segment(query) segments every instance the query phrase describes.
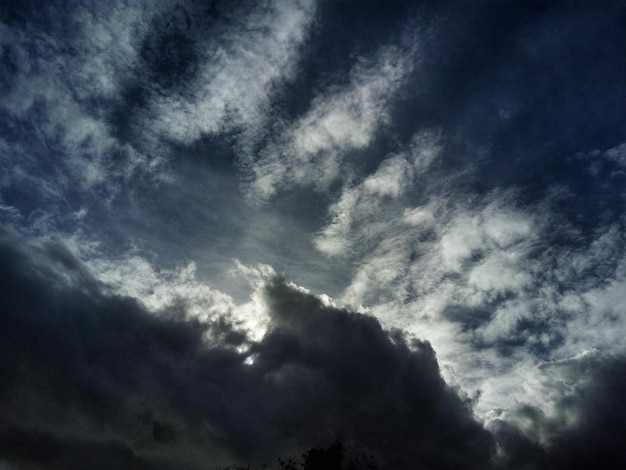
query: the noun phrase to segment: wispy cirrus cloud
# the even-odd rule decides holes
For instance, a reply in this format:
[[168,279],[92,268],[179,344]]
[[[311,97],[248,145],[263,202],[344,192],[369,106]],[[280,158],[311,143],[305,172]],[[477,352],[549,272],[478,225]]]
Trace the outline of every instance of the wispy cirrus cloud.
[[373,143],[384,126],[389,123],[390,106],[419,59],[418,37],[406,41],[406,45],[389,45],[381,47],[372,57],[364,57],[357,61],[350,71],[347,80],[349,84],[332,86],[322,91],[313,99],[307,112],[283,129],[260,154],[258,160],[251,164],[250,170],[252,174],[251,193],[253,198],[267,199],[282,189],[300,185],[324,189],[340,177],[345,177],[344,158],[350,151],[363,150]]
[[402,203],[420,176],[437,157],[441,149],[436,132],[423,132],[416,135],[407,150],[397,155],[389,155],[372,174],[367,176],[357,185],[346,187],[338,200],[329,209],[330,221],[317,236],[314,242],[318,250],[327,255],[358,256],[371,248],[361,243],[364,237],[354,238],[355,232],[367,231],[367,238],[378,241],[383,237],[388,225],[404,215],[397,213]]
[[19,8],[8,7],[0,25],[0,44],[6,59],[3,63],[3,86],[0,95],[0,114],[7,125],[0,145],[0,160],[5,170],[0,183],[2,196],[26,223],[17,224],[22,231],[39,235],[61,232],[70,233],[79,230],[87,219],[97,218],[102,211],[108,211],[113,200],[130,191],[130,185],[138,180],[154,185],[169,179],[163,154],[145,154],[131,143],[120,141],[112,130],[108,116],[111,110],[119,100],[126,82],[134,76],[138,63],[138,46],[149,25],[151,17],[160,7],[146,8],[133,4],[68,4],[51,3],[44,5],[24,5]]
[[[259,128],[266,125],[271,104],[271,95],[280,84],[291,78],[297,67],[298,53],[315,18],[315,2],[306,0],[287,4],[271,1],[250,5],[240,5],[223,11],[216,25],[206,27],[213,34],[207,35],[205,30],[200,28],[194,33],[183,25],[173,26],[171,31],[160,31],[153,33],[161,36],[165,42],[168,34],[190,34],[189,43],[182,44],[181,48],[193,48],[192,56],[196,69],[192,77],[165,93],[156,93],[152,95],[145,110],[141,112],[135,127],[146,128],[156,140],[169,139],[185,144],[190,144],[206,135],[243,130],[250,140],[259,132]],[[174,58],[179,54],[188,53],[185,49],[173,53]],[[155,54],[163,54],[164,50],[156,50]],[[175,69],[165,73],[177,73]]]

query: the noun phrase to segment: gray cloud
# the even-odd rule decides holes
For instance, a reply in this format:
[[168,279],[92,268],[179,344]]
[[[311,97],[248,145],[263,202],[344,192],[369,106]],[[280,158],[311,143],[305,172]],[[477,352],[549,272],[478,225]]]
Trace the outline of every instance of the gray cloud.
[[[103,456],[92,464],[103,469],[113,461],[129,468],[140,468],[140,461],[161,469],[160,460],[196,465],[222,461],[272,458],[280,452],[292,452],[342,437],[352,449],[368,448],[389,464],[412,469],[422,461],[425,468],[479,468],[490,459],[491,438],[471,416],[471,405],[443,382],[431,345],[415,340],[409,342],[398,332],[386,333],[374,318],[324,305],[323,301],[276,277],[262,290],[270,317],[269,331],[259,342],[251,342],[224,318],[204,323],[187,316],[184,311],[168,309],[156,316],[132,298],[104,294],[103,287],[65,247],[54,242],[27,243],[5,230],[2,239],[3,363],[2,395],[6,405],[1,416],[3,434],[18,447],[2,447],[3,457],[13,461],[62,467],[76,465],[90,449],[99,449]],[[41,447],[41,453],[30,453],[31,448]]]
[[[307,0],[286,5],[274,1],[262,2],[254,5],[220,6],[215,24],[201,24],[190,28],[188,23],[199,17],[207,16],[205,12],[187,12],[185,18],[177,24],[169,18],[164,28],[159,28],[147,40],[145,47],[149,57],[155,56],[147,65],[153,68],[158,65],[155,60],[163,61],[169,54],[174,62],[163,65],[166,70],[151,71],[156,78],[167,77],[179,83],[178,87],[163,87],[157,84],[157,93],[151,93],[144,109],[139,111],[132,125],[136,132],[152,141],[150,149],[172,140],[187,145],[205,136],[236,131],[243,132],[239,143],[242,152],[262,135],[256,136],[267,122],[273,90],[293,76],[297,62],[299,49],[306,38],[308,29],[315,16],[315,3]],[[179,76],[181,69],[175,62],[180,60],[195,70],[190,77]]]
[[254,342],[223,317],[203,322],[172,306],[153,314],[133,298],[111,295],[64,246],[54,242],[28,242],[4,229],[0,252],[3,267],[1,289],[4,310],[0,343],[2,352],[0,392],[6,405],[0,414],[1,456],[7,462],[39,468],[78,468],[87,462],[94,468],[201,468],[208,465],[267,460],[341,438],[351,453],[373,452],[377,460],[395,468],[540,468],[580,468],[603,461],[607,468],[619,468],[625,456],[619,439],[624,424],[623,415],[615,406],[623,392],[623,357],[591,351],[575,358],[542,364],[536,370],[532,396],[524,403],[490,417],[488,431],[473,419],[470,400],[444,383],[432,347],[426,342],[408,339],[399,331],[384,331],[375,318],[338,308],[277,276],[269,279],[260,291],[271,320],[264,338]]
[[605,468],[620,468],[626,461],[626,455],[621,440],[626,421],[621,399],[625,390],[624,373],[626,364],[623,355],[604,355],[596,350],[586,352],[572,359],[542,364],[539,368],[543,397],[534,405],[522,404],[507,412],[507,420],[497,419],[492,422],[493,429],[504,447],[504,452],[499,465],[503,468],[556,468],[581,469],[599,465]]

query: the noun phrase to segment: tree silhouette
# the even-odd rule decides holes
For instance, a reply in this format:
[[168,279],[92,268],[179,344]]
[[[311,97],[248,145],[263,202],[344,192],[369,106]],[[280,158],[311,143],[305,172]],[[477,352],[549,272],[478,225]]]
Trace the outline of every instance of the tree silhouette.
[[[345,450],[339,439],[327,448],[316,447],[312,448],[303,454],[300,461],[290,457],[285,460],[278,458],[278,470],[384,470],[372,462],[375,460],[372,456],[359,455],[355,458],[346,466],[343,465]],[[224,470],[253,470],[249,467],[235,466],[226,467]],[[258,469],[265,469],[268,467],[263,466]]]
[[342,470],[342,464],[344,452],[344,449],[340,441],[337,441],[326,449],[318,448],[312,448],[303,455],[304,462],[303,466],[304,470]]
[[296,460],[290,457],[285,461],[280,458],[278,460],[280,470],[298,470],[298,464]]

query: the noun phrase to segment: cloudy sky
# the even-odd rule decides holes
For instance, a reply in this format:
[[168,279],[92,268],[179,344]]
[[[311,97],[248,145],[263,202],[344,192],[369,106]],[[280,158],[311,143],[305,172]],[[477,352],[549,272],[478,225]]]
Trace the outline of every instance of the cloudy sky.
[[0,4],[0,469],[207,469],[233,464],[258,465],[341,440],[350,456],[370,455],[384,468],[419,469],[626,468],[626,459],[626,4],[620,1],[341,1],[337,0],[213,1],[5,1]]

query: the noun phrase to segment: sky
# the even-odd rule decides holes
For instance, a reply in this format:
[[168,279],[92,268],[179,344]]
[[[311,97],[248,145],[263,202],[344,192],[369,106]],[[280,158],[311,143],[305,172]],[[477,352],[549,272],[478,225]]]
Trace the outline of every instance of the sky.
[[626,468],[626,444],[626,4],[620,1],[374,1],[321,0],[215,1],[2,1],[0,7],[0,469],[208,469],[234,464],[256,466],[341,441],[348,456],[370,455],[382,469],[523,469]]

